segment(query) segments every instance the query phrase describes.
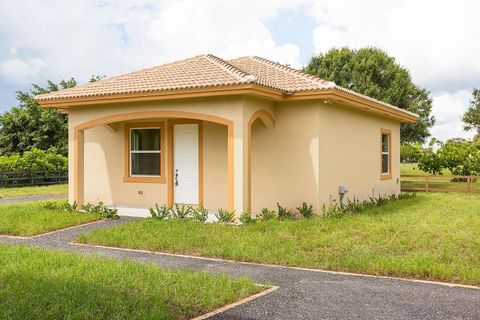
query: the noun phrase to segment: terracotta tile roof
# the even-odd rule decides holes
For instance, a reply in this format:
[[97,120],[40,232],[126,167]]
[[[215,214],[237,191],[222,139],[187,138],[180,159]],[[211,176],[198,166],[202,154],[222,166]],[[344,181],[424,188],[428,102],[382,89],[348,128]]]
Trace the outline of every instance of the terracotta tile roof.
[[286,94],[293,94],[297,92],[330,89],[342,91],[348,94],[372,101],[393,109],[415,116],[414,114],[391,105],[338,86],[333,82],[321,79],[284,65],[262,58],[254,56],[243,57],[227,61],[213,55],[208,54],[193,57],[178,61],[109,78],[46,94],[35,96],[38,101],[47,101],[64,100],[98,96],[108,96],[122,94],[162,92],[163,91],[198,88],[219,87],[253,84],[276,89]]
[[292,92],[325,89],[334,87],[335,83],[318,78],[295,69],[257,56],[248,56],[230,60],[230,63],[243,71],[272,81],[283,91]]
[[183,60],[109,78],[92,83],[81,85],[71,88],[37,96],[38,101],[109,95],[182,89],[249,84],[256,84],[280,90],[286,92],[292,92],[328,88],[335,84],[304,73],[299,71],[259,57],[245,57],[227,61],[209,54],[197,56]]

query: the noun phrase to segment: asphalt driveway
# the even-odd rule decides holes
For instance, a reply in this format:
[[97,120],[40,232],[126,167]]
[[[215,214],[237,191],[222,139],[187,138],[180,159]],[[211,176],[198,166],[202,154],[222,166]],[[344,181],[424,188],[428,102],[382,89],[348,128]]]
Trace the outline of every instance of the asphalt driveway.
[[234,276],[249,276],[258,282],[280,286],[276,291],[212,317],[213,319],[332,319],[480,319],[480,289],[411,281],[399,279],[373,277],[252,264],[181,256],[167,255],[138,251],[128,251],[96,247],[74,245],[70,243],[78,234],[97,228],[108,227],[129,220],[129,219],[103,221],[28,239],[19,239],[0,236],[0,242],[30,245],[89,254],[97,254],[122,259],[135,259],[139,261],[150,262],[166,268],[205,270],[214,273],[224,273]]

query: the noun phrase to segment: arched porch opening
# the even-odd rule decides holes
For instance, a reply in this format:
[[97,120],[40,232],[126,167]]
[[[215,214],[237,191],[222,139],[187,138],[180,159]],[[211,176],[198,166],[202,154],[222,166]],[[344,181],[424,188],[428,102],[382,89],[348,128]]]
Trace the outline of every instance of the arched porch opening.
[[[229,210],[234,210],[234,122],[231,120],[211,115],[190,112],[174,111],[149,111],[147,112],[132,112],[107,116],[88,121],[74,127],[73,132],[73,147],[74,145],[73,160],[74,165],[73,172],[73,199],[80,204],[84,203],[85,182],[84,179],[85,168],[84,163],[84,134],[86,130],[99,126],[106,126],[112,132],[116,132],[123,126],[119,125],[124,122],[142,121],[156,119],[163,119],[167,124],[168,140],[172,137],[171,131],[174,123],[199,123],[200,126],[204,121],[226,126],[227,136],[227,184],[227,201]],[[166,184],[168,187],[168,205],[172,205],[174,201],[173,196],[174,175],[173,172],[173,162],[170,158],[165,169],[166,177]],[[169,151],[167,154],[169,158],[172,156],[171,148],[173,144],[170,140],[167,144]],[[199,187],[199,194],[203,193],[202,185],[203,181]],[[202,177],[198,177],[201,182]]]

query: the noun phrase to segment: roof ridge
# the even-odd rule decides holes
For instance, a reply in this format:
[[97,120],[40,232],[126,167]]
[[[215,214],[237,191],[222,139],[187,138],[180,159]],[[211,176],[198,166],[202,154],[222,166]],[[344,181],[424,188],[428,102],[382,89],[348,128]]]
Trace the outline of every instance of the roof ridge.
[[329,88],[332,88],[337,85],[332,81],[326,80],[310,74],[304,72],[286,65],[281,64],[258,56],[252,55],[254,56],[248,56],[248,58],[250,58],[262,63],[269,65],[281,70],[287,71],[298,76],[301,76],[307,80],[314,83],[319,84],[325,85]]
[[223,59],[216,56],[212,54],[208,54],[204,56],[213,61],[234,74],[236,76],[241,76],[241,80],[244,80],[249,83],[255,83],[264,86],[270,87],[275,89],[284,90],[273,80],[268,79],[265,77],[249,73],[236,66],[229,61]]
[[227,61],[212,54],[207,54],[203,56],[213,62],[240,79],[249,82],[254,82],[257,78],[257,76],[246,72],[240,69]]

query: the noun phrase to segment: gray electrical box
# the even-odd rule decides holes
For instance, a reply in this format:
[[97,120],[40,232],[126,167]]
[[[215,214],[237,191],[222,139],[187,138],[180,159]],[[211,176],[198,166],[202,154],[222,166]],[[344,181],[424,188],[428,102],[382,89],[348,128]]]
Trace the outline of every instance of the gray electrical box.
[[347,192],[346,188],[345,187],[345,186],[340,185],[338,188],[338,193],[341,194],[346,194]]

